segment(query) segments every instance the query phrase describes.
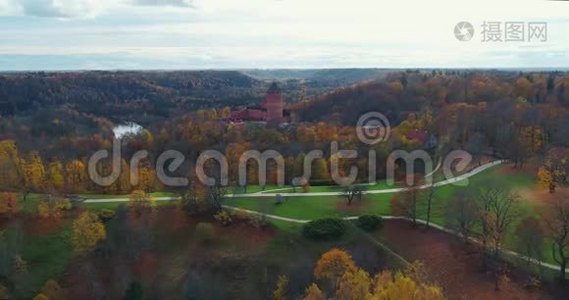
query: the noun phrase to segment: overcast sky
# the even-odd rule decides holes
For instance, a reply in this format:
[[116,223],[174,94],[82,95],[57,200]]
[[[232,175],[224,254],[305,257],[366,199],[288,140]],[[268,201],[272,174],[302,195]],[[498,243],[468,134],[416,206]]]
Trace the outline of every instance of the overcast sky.
[[[405,68],[412,67],[546,68],[569,68],[569,2],[532,0],[408,1],[355,0],[345,1],[321,0],[35,0],[0,0],[0,70],[145,69],[320,68],[365,67]],[[482,42],[482,24],[486,21],[510,22],[514,21],[527,22],[547,22],[547,41],[501,42]],[[468,21],[474,26],[475,36],[468,42],[458,41],[452,32],[459,21]]]

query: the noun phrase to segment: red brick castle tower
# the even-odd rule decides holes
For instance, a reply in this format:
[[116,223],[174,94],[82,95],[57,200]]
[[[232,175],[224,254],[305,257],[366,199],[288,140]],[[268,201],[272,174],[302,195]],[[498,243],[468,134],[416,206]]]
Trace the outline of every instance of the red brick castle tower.
[[234,123],[251,122],[267,122],[279,124],[291,122],[291,115],[289,111],[284,109],[284,102],[281,90],[275,82],[273,82],[267,91],[266,95],[260,106],[249,106],[245,108],[232,109],[229,120]]
[[284,102],[282,96],[282,91],[274,81],[269,88],[265,98],[261,106],[267,110],[267,114],[266,121],[271,122],[275,122],[280,123],[284,121]]

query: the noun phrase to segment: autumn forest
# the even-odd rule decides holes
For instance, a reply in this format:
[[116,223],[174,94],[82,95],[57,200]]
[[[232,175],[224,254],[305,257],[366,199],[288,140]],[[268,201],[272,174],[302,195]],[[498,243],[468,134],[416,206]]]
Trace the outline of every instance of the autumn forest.
[[[559,71],[439,69],[333,69],[313,70],[10,72],[0,74],[0,299],[458,299],[559,299],[569,295],[567,272],[569,256],[569,73]],[[117,179],[104,186],[93,180],[90,158],[100,150],[111,152],[120,145]],[[377,143],[361,142],[359,119],[368,112],[378,112],[388,120],[389,137]],[[250,150],[279,152],[284,168],[280,168],[277,160],[268,160],[265,168],[253,158],[242,165],[242,155]],[[196,168],[207,151],[223,154],[227,164],[227,175],[215,160],[205,159],[203,173],[215,179],[215,184],[205,184]],[[171,149],[183,154],[185,160],[174,168],[160,168],[160,155]],[[432,166],[419,160],[391,159],[396,151],[423,153],[432,160]],[[93,167],[98,174],[108,175],[114,172],[113,159],[105,158]],[[285,119],[253,120],[249,112],[269,115],[276,109]],[[160,179],[164,176],[188,179],[186,185],[172,185]],[[338,184],[335,174],[347,176],[355,170],[353,183]],[[467,153],[468,161],[448,160],[449,153]],[[354,157],[344,159],[331,146],[353,151]],[[306,176],[307,158],[314,149],[323,153],[309,162],[310,176]],[[136,129],[119,133],[117,128],[126,124]],[[219,184],[226,174],[227,184]],[[240,183],[240,173],[247,175]]]

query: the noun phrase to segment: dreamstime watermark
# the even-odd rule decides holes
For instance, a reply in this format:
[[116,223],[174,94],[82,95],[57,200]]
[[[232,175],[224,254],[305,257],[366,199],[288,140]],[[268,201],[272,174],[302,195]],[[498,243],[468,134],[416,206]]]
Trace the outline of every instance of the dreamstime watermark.
[[[405,162],[406,185],[411,186],[415,185],[415,167],[417,162],[421,163],[423,167],[425,184],[432,184],[434,173],[441,167],[445,179],[450,180],[456,178],[453,169],[459,172],[465,171],[472,160],[472,156],[468,152],[461,150],[451,151],[435,168],[432,158],[426,150],[416,150],[409,152],[405,150],[395,150],[388,157],[386,164],[386,180],[388,185],[395,185],[397,162]],[[257,150],[247,150],[240,156],[238,166],[238,181],[240,186],[245,186],[247,182],[247,166],[249,161],[254,160],[258,167],[258,183],[263,186],[267,183],[268,164],[271,160],[276,166],[276,183],[280,186],[285,185],[285,159],[277,150],[268,150],[261,152]],[[88,162],[88,173],[91,180],[99,186],[109,186],[117,181],[122,171],[121,166],[121,140],[114,139],[113,144],[112,154],[107,150],[99,150],[91,156]],[[195,175],[202,184],[208,186],[229,186],[229,164],[225,155],[217,150],[208,150],[201,153],[195,163]],[[387,118],[379,112],[370,112],[361,116],[356,125],[356,133],[360,141],[368,145],[372,145],[386,141],[390,138],[391,127]],[[175,177],[168,175],[166,171],[173,173],[181,167],[186,160],[184,154],[176,150],[166,150],[157,157],[155,169],[157,179],[164,185],[170,187],[189,187],[189,179],[184,177]],[[342,172],[340,165],[341,160],[358,159],[358,151],[341,149],[337,140],[330,143],[330,176],[334,183],[341,186],[348,186],[356,183],[358,172],[358,166],[351,165],[348,172]],[[303,175],[292,179],[291,184],[298,186],[310,181],[312,174],[312,165],[315,160],[324,158],[324,152],[320,150],[312,150],[305,155],[303,163]],[[130,182],[132,186],[137,186],[139,182],[139,163],[150,155],[145,149],[135,153],[129,162]],[[377,153],[373,149],[368,151],[368,180],[371,185],[377,181]],[[101,175],[98,167],[102,160],[108,159],[111,155],[111,173],[105,176]],[[219,168],[218,177],[207,174],[205,165],[211,161],[217,162]],[[456,184],[464,184],[463,180],[450,182]]]

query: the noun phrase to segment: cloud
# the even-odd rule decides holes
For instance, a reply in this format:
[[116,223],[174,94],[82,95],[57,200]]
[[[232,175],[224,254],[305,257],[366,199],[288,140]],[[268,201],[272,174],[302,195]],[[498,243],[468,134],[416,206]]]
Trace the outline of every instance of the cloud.
[[0,0],[0,15],[5,15],[3,16],[10,15],[15,15],[20,14],[21,8],[18,4],[18,0]]
[[133,0],[132,4],[136,5],[147,6],[165,6],[184,7],[193,7],[193,0]]
[[7,16],[35,16],[40,17],[63,18],[92,17],[103,11],[106,6],[112,0],[0,0],[0,15]]
[[5,16],[30,16],[52,18],[85,18],[94,17],[113,8],[121,7],[128,10],[134,6],[139,6],[186,7],[193,7],[193,0],[0,0],[0,15]]

